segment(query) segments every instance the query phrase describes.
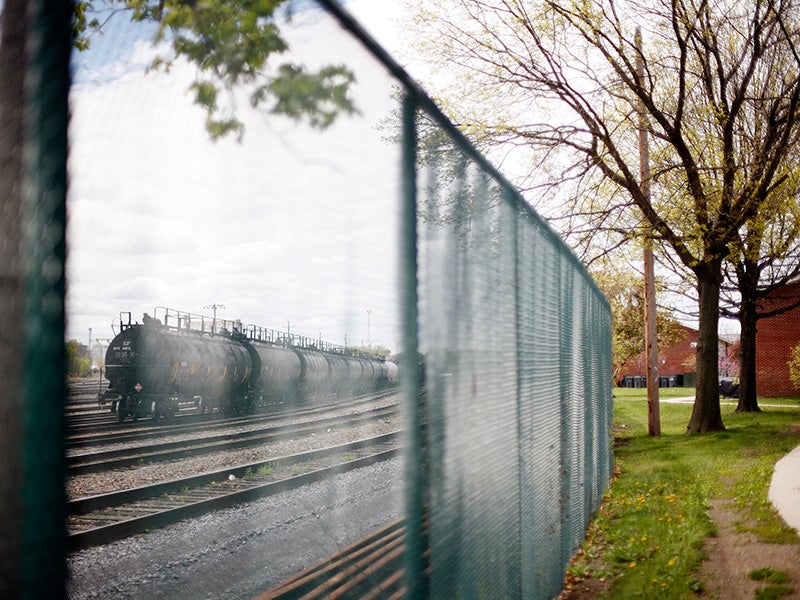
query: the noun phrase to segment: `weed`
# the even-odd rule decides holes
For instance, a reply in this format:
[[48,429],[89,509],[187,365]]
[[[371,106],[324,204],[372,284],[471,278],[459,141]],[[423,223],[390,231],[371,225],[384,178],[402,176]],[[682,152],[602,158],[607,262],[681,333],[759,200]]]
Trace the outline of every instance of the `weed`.
[[263,465],[258,468],[257,473],[260,476],[266,476],[271,474],[275,471],[275,467],[272,463],[268,463]]
[[765,581],[770,583],[779,584],[787,583],[789,581],[789,577],[787,573],[783,571],[777,571],[768,567],[750,571],[749,578],[755,581]]
[[770,585],[764,588],[756,590],[755,595],[755,600],[776,600],[782,597],[790,595],[794,592],[794,588],[787,585]]

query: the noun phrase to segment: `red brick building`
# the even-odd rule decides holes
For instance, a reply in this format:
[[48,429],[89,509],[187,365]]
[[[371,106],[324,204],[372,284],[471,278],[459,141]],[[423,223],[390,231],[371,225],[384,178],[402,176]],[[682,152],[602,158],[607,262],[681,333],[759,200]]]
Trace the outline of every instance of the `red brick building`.
[[[674,378],[669,381],[668,386],[684,386],[684,374],[695,372],[695,357],[698,333],[695,329],[681,325],[679,326],[683,331],[682,337],[669,348],[659,348],[659,378],[669,377]],[[631,359],[623,366],[618,375],[617,380],[618,384],[626,385],[625,377],[644,377],[646,373],[646,358],[644,350],[641,354]],[[662,386],[666,383],[662,381]]]
[[[763,397],[800,396],[800,389],[795,388],[789,378],[788,364],[792,348],[800,343],[800,306],[779,315],[759,320],[757,325],[756,368],[756,383],[758,395]],[[698,332],[692,328],[681,325],[685,333],[684,337],[670,347],[659,351],[659,375],[662,379],[661,386],[665,385],[665,378],[669,378],[667,385],[694,385],[685,375],[695,371],[695,352]],[[773,310],[796,303],[800,298],[800,281],[783,287],[762,303],[762,310]],[[645,357],[643,352],[623,366],[616,380],[618,385],[631,385],[630,379],[626,383],[625,378],[634,378],[643,386],[646,372]],[[720,339],[720,356],[724,356],[727,350],[728,343]]]
[[[659,348],[658,369],[661,387],[687,386],[693,388],[696,357],[696,350],[698,335],[698,330],[684,325],[678,324],[683,333],[677,341],[667,348]],[[625,381],[626,377],[634,377],[643,378],[646,374],[646,359],[644,350],[640,355],[628,361],[621,369],[616,381],[617,385],[627,385],[631,387],[631,380]],[[720,338],[719,345],[720,356],[724,356],[727,351],[728,342]]]
[[[756,387],[758,395],[766,397],[787,396],[800,396],[800,391],[793,386],[789,378],[789,370],[787,364],[791,355],[791,349],[800,343],[800,308],[795,308],[783,314],[759,320],[757,325],[756,348]],[[771,295],[769,299],[764,301],[762,306],[764,310],[772,310],[797,302],[800,297],[800,282],[796,282],[782,288]]]

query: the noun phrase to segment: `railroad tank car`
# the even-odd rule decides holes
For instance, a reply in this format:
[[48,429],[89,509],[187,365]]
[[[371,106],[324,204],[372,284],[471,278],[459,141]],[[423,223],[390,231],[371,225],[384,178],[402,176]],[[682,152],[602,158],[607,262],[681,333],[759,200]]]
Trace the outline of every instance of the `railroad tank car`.
[[302,370],[301,359],[295,351],[283,346],[254,341],[243,340],[242,343],[250,354],[253,364],[253,378],[247,404],[247,409],[259,405],[267,405],[285,403],[293,404],[299,400],[298,395],[299,383]]
[[304,347],[288,345],[286,337],[275,341],[258,336],[249,337],[240,332],[194,330],[189,328],[193,316],[181,312],[184,326],[168,326],[145,314],[143,324],[131,323],[129,312],[128,321],[109,345],[106,355],[105,374],[109,382],[108,389],[98,397],[102,406],[109,402],[120,423],[129,415],[135,420],[144,416],[169,418],[177,412],[181,403],[193,403],[202,413],[215,408],[229,412],[251,411],[258,405],[297,404],[334,397],[343,398],[353,394],[374,391],[397,382],[397,367],[394,363],[350,354],[345,348],[328,347],[321,351],[313,344]]
[[177,410],[179,402],[197,399],[202,411],[230,403],[237,404],[246,394],[245,384],[252,371],[252,357],[242,345],[229,338],[218,336],[206,336],[190,330],[177,330],[166,328],[153,319],[145,319],[145,324],[127,325],[110,343],[106,353],[105,374],[110,384],[102,399],[112,402],[112,409],[121,423],[129,414],[134,420],[149,415],[155,418],[172,416]]
[[301,363],[301,375],[300,380],[299,393],[303,399],[314,398],[318,398],[322,396],[331,389],[332,381],[329,361],[324,353],[311,349],[307,349],[293,348]]
[[399,366],[395,363],[389,360],[381,362],[381,371],[382,369],[381,377],[385,385],[394,385],[398,383],[399,375]]
[[343,395],[351,392],[353,374],[351,371],[351,358],[340,354],[330,353],[323,354],[329,366],[329,379],[330,393],[337,395]]
[[361,373],[357,380],[357,384],[355,390],[359,392],[366,392],[373,391],[385,386],[388,382],[384,376],[383,365],[386,361],[381,361],[369,358],[361,357],[357,357],[356,360],[361,369]]

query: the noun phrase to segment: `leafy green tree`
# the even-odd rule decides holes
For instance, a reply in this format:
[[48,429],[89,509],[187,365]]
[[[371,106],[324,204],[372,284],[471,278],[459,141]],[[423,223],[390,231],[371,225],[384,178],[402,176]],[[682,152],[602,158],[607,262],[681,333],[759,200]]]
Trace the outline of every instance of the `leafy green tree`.
[[761,211],[746,223],[740,232],[740,239],[731,243],[731,252],[726,261],[731,290],[724,290],[722,314],[739,319],[741,332],[739,353],[740,382],[737,412],[756,412],[760,410],[757,399],[756,374],[756,342],[757,324],[759,320],[781,314],[800,306],[800,298],[788,303],[782,302],[776,307],[769,302],[768,297],[774,292],[800,276],[800,209],[797,198],[800,193],[796,176],[792,176],[785,186],[793,191],[786,196],[774,198],[775,202],[764,206]]
[[[692,274],[698,295],[697,395],[687,432],[723,430],[718,391],[718,328],[722,265],[743,226],[776,196],[785,196],[800,141],[800,59],[794,45],[800,33],[798,0],[755,0],[713,3],[678,0],[668,3],[620,3],[614,0],[499,0],[490,4],[479,0],[431,0],[418,7],[416,25],[422,28],[428,54],[448,74],[439,79],[451,87],[433,91],[459,100],[444,105],[453,120],[485,146],[523,145],[533,151],[531,179],[542,188],[548,180],[551,195],[563,198],[567,190],[606,189],[604,209],[592,215],[612,215],[634,208],[642,215],[658,242],[665,244]],[[639,131],[643,122],[650,141],[650,194],[640,182]]]
[[[594,265],[591,271],[594,279],[609,301],[612,314],[612,355],[613,377],[616,382],[620,371],[627,362],[645,351],[644,292],[643,276],[635,272],[634,268],[625,260],[615,256],[614,258],[606,257]],[[659,348],[665,348],[680,340],[685,333],[668,309],[659,306],[656,317],[658,344]]]
[[197,77],[190,87],[194,100],[206,113],[206,128],[211,138],[216,139],[233,134],[241,139],[245,125],[235,116],[233,94],[237,89],[247,89],[252,107],[265,107],[270,113],[289,117],[296,120],[306,119],[313,127],[324,129],[331,125],[340,114],[353,114],[357,112],[350,92],[355,80],[354,74],[345,65],[325,65],[316,70],[310,70],[302,64],[287,62],[272,66],[271,61],[289,50],[289,45],[282,34],[276,20],[278,8],[283,6],[290,17],[293,4],[290,0],[204,0],[108,0],[102,3],[89,0],[77,3],[73,27],[76,48],[84,50],[90,47],[92,33],[100,31],[109,18],[126,13],[132,21],[158,24],[155,42],[167,42],[170,52],[158,54],[150,68],[167,72],[180,58],[197,67]]
[[71,377],[85,377],[89,375],[91,371],[91,359],[89,355],[88,348],[74,339],[67,341],[66,346],[67,376]]

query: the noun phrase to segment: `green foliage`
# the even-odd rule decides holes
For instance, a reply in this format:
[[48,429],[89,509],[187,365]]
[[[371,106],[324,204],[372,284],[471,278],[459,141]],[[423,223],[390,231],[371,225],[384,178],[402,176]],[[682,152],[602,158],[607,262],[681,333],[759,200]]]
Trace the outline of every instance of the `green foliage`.
[[[592,276],[609,301],[612,313],[612,365],[615,378],[626,362],[645,351],[644,290],[643,277],[637,276],[627,264],[627,260],[607,261],[600,262],[592,271]],[[672,318],[668,311],[661,309],[656,312],[658,347],[665,348],[681,340],[686,334],[684,329]]]
[[749,578],[755,581],[765,581],[771,583],[781,584],[789,581],[789,577],[787,573],[783,571],[777,571],[768,567],[754,570],[749,573]]
[[67,376],[72,377],[85,377],[91,374],[91,360],[86,346],[73,339],[68,341],[66,345]]
[[[273,56],[286,53],[290,48],[275,21],[275,13],[280,6],[291,7],[291,0],[208,0],[201,2],[190,0],[108,0],[117,12],[128,12],[133,22],[151,22],[159,25],[154,42],[168,42],[171,51],[155,57],[149,69],[168,72],[176,60],[184,59],[197,68],[197,77],[190,87],[196,104],[206,112],[206,128],[213,141],[234,133],[240,140],[244,133],[244,125],[235,115],[235,90],[248,89],[250,105],[257,108],[270,98],[269,112],[308,122],[313,127],[323,129],[329,127],[340,114],[355,114],[357,110],[349,93],[355,80],[353,73],[343,65],[326,65],[315,71],[309,71],[302,65],[287,63],[272,68],[268,63]],[[102,31],[102,22],[87,17],[96,11],[92,1],[83,1],[76,9],[74,24],[76,49],[86,50],[90,43],[86,31]],[[223,103],[221,95],[226,92],[229,99]]]
[[770,585],[764,588],[756,590],[755,595],[755,600],[776,600],[785,596],[791,595],[794,591],[793,587],[786,585]]
[[354,75],[343,65],[323,67],[318,73],[309,73],[303,67],[295,65],[282,65],[279,69],[279,75],[268,84],[260,87],[250,98],[255,107],[269,92],[278,100],[272,109],[273,114],[281,114],[298,120],[306,114],[311,125],[323,129],[331,125],[340,112],[352,114],[356,112],[353,103],[348,97],[348,92],[355,79]]
[[792,348],[791,357],[787,364],[789,370],[790,380],[795,388],[800,389],[800,344]]
[[90,41],[86,34],[87,29],[93,30],[99,27],[99,21],[95,18],[87,20],[87,11],[91,11],[92,3],[88,1],[78,1],[74,3],[73,30],[73,43],[76,49],[82,51],[87,50],[90,45]]
[[264,465],[260,466],[257,471],[257,475],[262,476],[266,476],[272,474],[275,470],[275,466],[271,463]]
[[769,479],[775,462],[800,442],[797,433],[791,433],[790,425],[797,420],[795,407],[768,409],[758,415],[734,412],[735,406],[725,407],[728,430],[701,436],[685,436],[685,422],[692,405],[661,403],[662,436],[648,436],[645,391],[619,388],[615,392],[616,476],[598,514],[590,526],[590,534],[569,573],[574,577],[604,577],[613,581],[608,598],[693,598],[703,587],[695,576],[704,556],[703,544],[706,538],[715,534],[715,527],[708,515],[711,498],[737,498],[744,492],[747,496],[734,504],[744,522],[768,522],[768,540],[776,541],[771,532],[783,529],[782,542],[796,544],[800,541],[773,510],[766,510]]

